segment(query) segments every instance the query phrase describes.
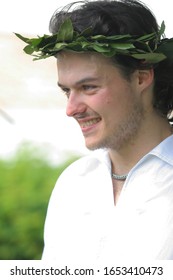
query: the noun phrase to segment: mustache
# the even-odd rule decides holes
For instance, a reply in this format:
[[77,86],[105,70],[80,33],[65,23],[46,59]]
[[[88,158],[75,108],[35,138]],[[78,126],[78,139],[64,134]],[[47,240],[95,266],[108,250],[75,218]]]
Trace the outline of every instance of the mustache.
[[101,117],[97,114],[93,114],[85,112],[83,113],[76,113],[73,117],[77,120],[88,118],[96,118]]

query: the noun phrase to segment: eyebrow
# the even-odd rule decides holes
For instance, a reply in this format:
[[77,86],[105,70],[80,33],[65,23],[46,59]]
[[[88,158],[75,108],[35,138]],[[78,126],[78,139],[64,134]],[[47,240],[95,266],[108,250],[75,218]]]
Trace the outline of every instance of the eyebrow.
[[[85,83],[90,82],[94,82],[99,80],[99,78],[87,77],[85,78],[84,78],[76,82],[75,85],[77,85],[77,86],[82,84]],[[59,87],[64,87],[66,86],[60,83],[58,81],[57,84]]]

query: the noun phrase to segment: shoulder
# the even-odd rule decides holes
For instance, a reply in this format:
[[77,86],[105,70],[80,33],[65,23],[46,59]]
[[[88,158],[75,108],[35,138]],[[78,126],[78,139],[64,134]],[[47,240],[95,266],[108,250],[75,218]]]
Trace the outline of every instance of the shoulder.
[[96,150],[87,155],[82,157],[71,164],[65,169],[59,178],[60,180],[66,176],[68,175],[77,176],[84,176],[84,175],[89,173],[95,169],[99,167],[99,165],[107,165],[108,169],[109,168],[110,162],[108,154],[109,153],[105,150]]
[[108,154],[108,152],[104,150],[97,150],[92,152],[87,155],[82,157],[71,164],[64,170],[57,180],[56,184],[54,188],[53,193],[57,193],[76,192],[80,191],[81,189],[88,188],[88,185],[95,181],[96,177],[100,178],[100,174],[102,173],[102,170],[109,170],[111,163],[110,165],[110,160]]
[[[96,151],[75,161],[68,167],[67,167],[59,177],[52,192],[49,203],[49,209],[56,209],[58,204],[58,208],[64,209],[64,205],[68,205],[68,210],[71,204],[71,209],[75,209],[74,204],[86,203],[87,197],[89,198],[96,193],[98,194],[98,186],[100,187],[101,184],[106,185],[105,181],[107,177],[109,177],[109,159],[107,151]],[[99,181],[96,185],[96,180]],[[108,176],[104,176],[107,174]],[[82,207],[82,205],[79,206]]]

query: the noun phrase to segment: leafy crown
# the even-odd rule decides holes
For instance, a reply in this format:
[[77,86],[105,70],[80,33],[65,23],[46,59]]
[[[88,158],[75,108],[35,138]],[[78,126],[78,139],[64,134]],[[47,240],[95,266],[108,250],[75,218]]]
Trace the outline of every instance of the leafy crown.
[[92,36],[91,33],[92,29],[88,28],[81,33],[74,31],[72,23],[68,17],[61,25],[58,33],[51,35],[45,35],[42,37],[33,38],[29,39],[17,33],[14,34],[28,45],[24,48],[24,52],[30,55],[34,56],[34,60],[43,59],[47,58],[51,56],[56,56],[56,54],[62,50],[71,50],[77,52],[95,51],[104,55],[110,57],[117,55],[123,55],[132,57],[136,59],[143,60],[148,63],[157,63],[166,59],[167,58],[173,60],[173,39],[162,38],[166,27],[163,21],[158,33],[155,32],[141,36],[131,36],[130,34],[124,35],[115,35],[111,36],[97,35]]

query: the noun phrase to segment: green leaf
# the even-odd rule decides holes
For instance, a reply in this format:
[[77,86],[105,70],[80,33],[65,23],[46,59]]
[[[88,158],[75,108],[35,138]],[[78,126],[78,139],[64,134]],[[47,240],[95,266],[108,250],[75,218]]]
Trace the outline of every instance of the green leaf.
[[173,38],[171,39],[165,39],[163,40],[161,45],[158,47],[157,52],[161,52],[162,53],[166,56],[167,56],[171,59],[173,59]]
[[73,38],[73,27],[72,23],[70,19],[66,19],[62,24],[60,27],[59,31],[57,35],[57,40],[60,41],[71,41]]
[[108,51],[110,51],[107,47],[103,45],[104,46],[96,44],[92,44],[91,47],[96,51],[100,53],[110,52]]
[[28,44],[32,45],[34,47],[41,45],[40,44],[43,40],[43,38],[39,37],[37,38],[30,39],[26,42],[28,42]]
[[160,37],[164,34],[165,30],[165,25],[164,21],[162,21],[161,26],[159,32]]
[[21,34],[15,33],[14,33],[18,38],[27,43],[29,39],[25,37],[24,38]]
[[24,50],[25,53],[30,55],[33,54],[34,50],[35,49],[31,46],[29,45],[25,47]]
[[165,59],[167,57],[162,53],[146,53],[142,54],[136,54],[130,55],[134,58],[143,60],[143,58],[146,62],[151,63],[157,63]]
[[110,46],[113,48],[123,50],[134,49],[135,48],[133,44],[129,43],[110,43]]
[[147,42],[151,40],[156,38],[157,36],[157,34],[155,33],[150,33],[152,34],[147,34],[142,36],[135,40],[138,41]]
[[129,35],[116,35],[110,36],[98,35],[94,35],[96,36],[91,36],[92,41],[93,40],[99,40],[97,41],[102,40],[104,41],[105,39],[106,41],[108,40],[112,41],[123,40],[127,40],[133,38]]
[[55,48],[54,46],[54,50],[60,50],[68,45],[67,43],[56,43]]

